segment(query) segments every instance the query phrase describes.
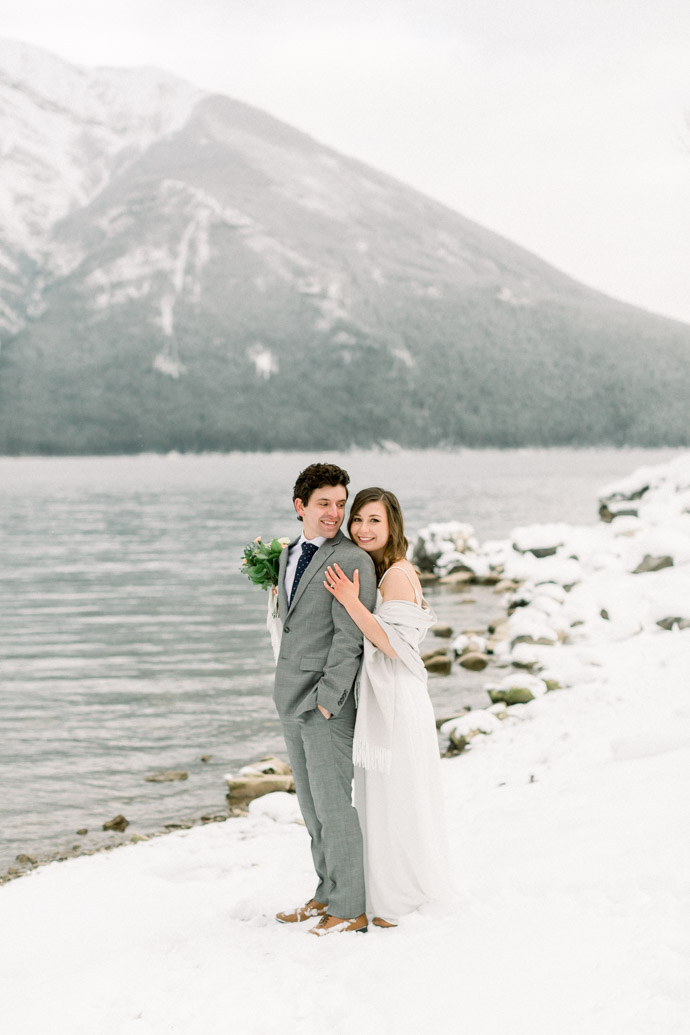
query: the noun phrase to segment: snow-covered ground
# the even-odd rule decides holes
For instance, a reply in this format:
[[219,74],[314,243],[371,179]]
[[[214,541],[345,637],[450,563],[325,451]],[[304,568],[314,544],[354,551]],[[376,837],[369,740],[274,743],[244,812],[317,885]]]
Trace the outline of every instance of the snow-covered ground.
[[[690,456],[640,475],[650,487],[632,506],[639,511],[590,528],[522,529],[505,543],[476,548],[482,565],[501,563],[509,577],[524,579],[497,655],[503,663],[528,649],[534,674],[563,686],[508,709],[508,716],[472,738],[470,750],[441,763],[456,888],[453,900],[425,907],[392,930],[317,939],[306,936],[310,925],[280,926],[272,914],[309,898],[314,886],[308,839],[292,796],[277,793],[254,801],[248,818],[191,829],[98,855],[50,865],[0,888],[0,1023],[12,1035],[270,1035],[277,1033],[419,1033],[448,1030],[481,1035],[683,1035],[690,1030],[690,792],[690,628],[659,620],[690,617]],[[645,555],[673,557],[673,564],[655,572],[631,573]],[[518,551],[558,544],[556,554],[541,558]],[[626,479],[626,494],[636,491],[635,478]]]

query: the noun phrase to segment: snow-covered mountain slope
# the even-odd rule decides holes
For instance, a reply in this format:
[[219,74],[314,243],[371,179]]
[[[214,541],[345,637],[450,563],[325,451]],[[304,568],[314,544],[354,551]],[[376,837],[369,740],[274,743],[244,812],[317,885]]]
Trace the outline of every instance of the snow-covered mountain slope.
[[30,307],[32,275],[51,257],[51,232],[58,220],[90,201],[118,173],[160,137],[179,128],[186,120],[201,92],[168,74],[148,69],[84,69],[75,67],[47,52],[19,42],[0,40],[0,271],[0,329],[16,333]]
[[583,442],[685,442],[690,328],[617,303],[576,283],[521,248],[360,162],[347,158],[257,109],[223,96],[207,95],[161,72],[77,69],[37,49],[14,43],[0,46],[0,451],[88,451],[336,446],[390,440],[415,445],[450,443],[507,445]]
[[3,166],[0,181],[0,217],[3,229],[3,243],[34,257],[42,255],[47,236],[56,221],[93,198],[113,176],[154,141],[183,125],[201,92],[171,76],[149,69],[80,69],[48,53],[26,44],[0,40],[0,158]]

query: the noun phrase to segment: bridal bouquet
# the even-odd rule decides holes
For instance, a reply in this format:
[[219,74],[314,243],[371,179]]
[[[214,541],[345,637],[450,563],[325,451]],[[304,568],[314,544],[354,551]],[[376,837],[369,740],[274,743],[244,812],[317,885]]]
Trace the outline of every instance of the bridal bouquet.
[[288,546],[290,540],[286,538],[275,538],[266,544],[259,535],[255,540],[244,549],[241,570],[250,580],[253,584],[265,589],[272,587],[277,587],[278,581],[279,561],[282,550]]
[[278,592],[278,582],[279,562],[282,551],[289,545],[289,538],[275,538],[266,544],[259,535],[252,543],[245,547],[240,570],[248,577],[253,584],[270,591],[266,624],[271,640],[274,656],[277,661],[282,633],[282,622],[279,615]]

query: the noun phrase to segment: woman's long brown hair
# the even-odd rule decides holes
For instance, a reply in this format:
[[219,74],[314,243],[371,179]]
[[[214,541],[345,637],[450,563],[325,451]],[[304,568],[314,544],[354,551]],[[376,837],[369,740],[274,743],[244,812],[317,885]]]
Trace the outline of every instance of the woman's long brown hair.
[[408,550],[408,541],[404,533],[404,520],[399,501],[393,493],[378,487],[371,487],[358,492],[353,501],[347,528],[350,535],[353,520],[365,505],[374,502],[383,502],[387,514],[389,529],[389,537],[384,549],[383,557],[380,563],[375,563],[377,580],[380,580],[384,572],[394,563],[405,558]]

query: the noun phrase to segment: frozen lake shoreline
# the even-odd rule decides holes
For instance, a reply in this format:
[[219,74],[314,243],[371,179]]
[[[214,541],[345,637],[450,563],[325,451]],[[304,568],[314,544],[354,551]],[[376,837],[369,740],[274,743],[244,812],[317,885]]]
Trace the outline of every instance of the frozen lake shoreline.
[[[273,913],[308,897],[313,883],[308,841],[291,795],[257,798],[247,818],[192,829],[99,855],[47,866],[0,889],[4,923],[2,966],[12,992],[2,1010],[9,1028],[24,1035],[42,1032],[135,1035],[297,1032],[405,1033],[444,1027],[455,1009],[472,1035],[492,1035],[502,1030],[533,1035],[680,1035],[687,1024],[687,936],[682,917],[688,901],[690,710],[686,692],[690,629],[657,624],[665,618],[683,618],[690,595],[690,461],[686,457],[647,473],[656,481],[637,503],[638,515],[617,517],[608,525],[557,529],[563,543],[550,558],[515,551],[507,574],[522,578],[525,601],[510,617],[515,629],[559,629],[568,620],[568,636],[549,645],[522,641],[506,649],[532,651],[536,678],[552,673],[564,687],[512,708],[491,734],[473,737],[470,750],[443,763],[442,772],[457,893],[452,901],[425,907],[392,932],[371,930],[365,939],[336,937],[322,941],[274,923]],[[533,527],[522,532],[521,545],[547,544],[556,529]],[[673,563],[656,571],[631,574],[644,556],[671,556]],[[546,583],[554,587],[549,608],[538,588]],[[504,547],[485,544],[485,556],[496,557]]]
[[[0,459],[0,535],[9,547],[0,552],[0,672],[0,709],[4,718],[0,779],[13,789],[0,803],[0,872],[16,864],[17,854],[66,853],[77,843],[88,851],[111,839],[100,830],[104,821],[123,813],[131,823],[126,833],[144,834],[224,809],[224,774],[282,747],[282,735],[271,698],[273,663],[264,628],[265,598],[237,571],[242,548],[255,534],[289,533],[296,525],[290,504],[293,476],[313,455],[284,454]],[[672,459],[670,450],[562,450],[362,452],[330,457],[350,472],[353,489],[383,481],[401,498],[412,539],[430,521],[459,520],[472,524],[480,540],[506,536],[514,525],[568,519],[584,525],[596,518],[596,490],[637,466]],[[458,605],[460,595],[430,588],[435,609],[455,628],[485,624],[501,612],[501,600],[486,593],[490,604]],[[432,679],[431,695],[438,717],[480,703],[475,674]],[[166,784],[145,783],[145,776],[161,770],[188,770],[188,781]]]

